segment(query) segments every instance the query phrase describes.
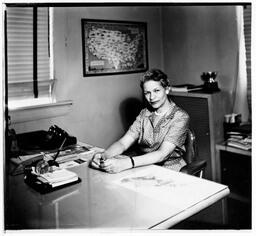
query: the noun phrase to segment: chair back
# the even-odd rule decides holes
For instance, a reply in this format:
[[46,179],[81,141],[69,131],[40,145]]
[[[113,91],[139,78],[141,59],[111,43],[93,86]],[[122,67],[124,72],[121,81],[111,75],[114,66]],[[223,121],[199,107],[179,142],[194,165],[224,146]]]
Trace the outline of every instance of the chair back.
[[184,153],[183,157],[187,164],[188,164],[194,161],[196,157],[197,153],[197,149],[196,142],[195,134],[193,130],[189,128],[187,132],[187,135],[186,140],[184,145],[185,145],[186,152]]

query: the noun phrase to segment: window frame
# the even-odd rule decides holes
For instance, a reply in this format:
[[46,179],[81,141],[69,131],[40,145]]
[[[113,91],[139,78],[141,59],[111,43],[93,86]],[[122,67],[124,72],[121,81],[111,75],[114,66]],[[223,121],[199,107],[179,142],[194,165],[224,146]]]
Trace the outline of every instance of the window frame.
[[[27,6],[27,7],[33,8],[34,15],[33,18],[33,60],[33,81],[28,80],[20,81],[8,81],[8,54],[7,33],[8,29],[7,22],[7,8],[16,7],[20,7],[18,4],[14,6],[9,6],[6,3],[4,12],[5,16],[5,70],[6,84],[5,82],[6,92],[6,98],[5,103],[9,110],[19,110],[23,108],[40,106],[46,104],[56,103],[55,95],[53,91],[53,87],[56,81],[53,76],[53,51],[52,46],[53,48],[52,40],[53,42],[52,36],[53,37],[52,33],[53,29],[52,28],[53,8],[46,6],[48,9],[48,53],[50,54],[49,59],[49,79],[42,80],[38,80],[37,67],[38,67],[37,54],[37,37],[38,33],[37,28],[38,23],[37,20],[37,11],[38,7],[35,5]],[[33,83],[33,88],[34,98],[24,98],[22,99],[14,98],[13,101],[9,101],[9,96],[8,91],[9,87],[13,86],[15,88],[16,85],[18,88],[21,83],[25,84],[29,84]],[[47,92],[48,95],[47,98],[44,96],[38,96],[38,90],[40,85],[46,86],[48,87]]]
[[[51,98],[47,101],[43,101],[39,98],[28,99],[25,104],[17,106],[8,106],[8,95],[7,91],[8,87],[7,62],[7,44],[6,46],[7,38],[7,7],[15,6],[7,3],[3,4],[3,8],[4,30],[4,79],[5,77],[4,84],[5,87],[4,92],[4,100],[5,120],[7,121],[9,115],[11,118],[11,124],[16,124],[26,122],[39,120],[43,119],[56,117],[63,116],[69,113],[73,105],[73,100],[65,100],[57,101],[53,88],[55,86],[56,80],[53,73],[54,69],[53,56],[54,56],[53,45],[53,22],[54,8],[47,5],[49,9],[50,18],[49,16],[49,22],[52,26],[49,31],[49,36],[52,40],[50,42],[50,51],[51,55],[50,60],[51,65],[50,68],[51,81],[52,85],[51,89]],[[25,7],[31,6],[30,4],[26,4],[26,6],[19,4],[14,4],[17,6]],[[34,101],[37,100],[38,102],[33,104],[27,101]],[[37,4],[32,4],[33,5]]]

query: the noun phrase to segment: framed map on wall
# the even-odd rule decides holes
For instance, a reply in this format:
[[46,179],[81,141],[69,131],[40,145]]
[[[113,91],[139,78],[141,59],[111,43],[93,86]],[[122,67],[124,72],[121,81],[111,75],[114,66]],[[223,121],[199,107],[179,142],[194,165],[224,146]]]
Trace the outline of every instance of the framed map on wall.
[[82,19],[82,38],[83,60],[83,76],[111,75],[112,74],[145,72],[148,68],[147,41],[147,24],[144,22],[112,21],[108,20],[102,20]]

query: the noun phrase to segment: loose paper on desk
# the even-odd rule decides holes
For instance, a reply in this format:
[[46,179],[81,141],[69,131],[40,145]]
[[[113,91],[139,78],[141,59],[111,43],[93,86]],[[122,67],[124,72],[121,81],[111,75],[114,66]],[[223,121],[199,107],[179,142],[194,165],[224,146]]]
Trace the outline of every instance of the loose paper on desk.
[[[193,202],[202,200],[207,197],[212,193],[217,190],[221,190],[222,187],[213,182],[205,180],[189,175],[184,174],[177,172],[164,168],[157,166],[153,165],[148,168],[139,170],[133,173],[112,182],[118,185],[139,193],[151,198],[155,199],[168,204],[179,204],[179,203],[184,206],[190,206]],[[177,199],[180,201],[177,203]]]

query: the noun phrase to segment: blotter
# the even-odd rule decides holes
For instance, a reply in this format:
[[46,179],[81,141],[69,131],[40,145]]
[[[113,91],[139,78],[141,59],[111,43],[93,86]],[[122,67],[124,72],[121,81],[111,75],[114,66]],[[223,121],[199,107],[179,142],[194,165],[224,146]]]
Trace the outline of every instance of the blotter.
[[48,193],[68,186],[71,185],[81,182],[81,180],[77,175],[77,174],[71,171],[64,169],[58,169],[52,172],[48,172],[44,174],[36,175],[38,174],[33,173],[33,171],[26,173],[24,179],[25,183],[37,191],[41,193]]

